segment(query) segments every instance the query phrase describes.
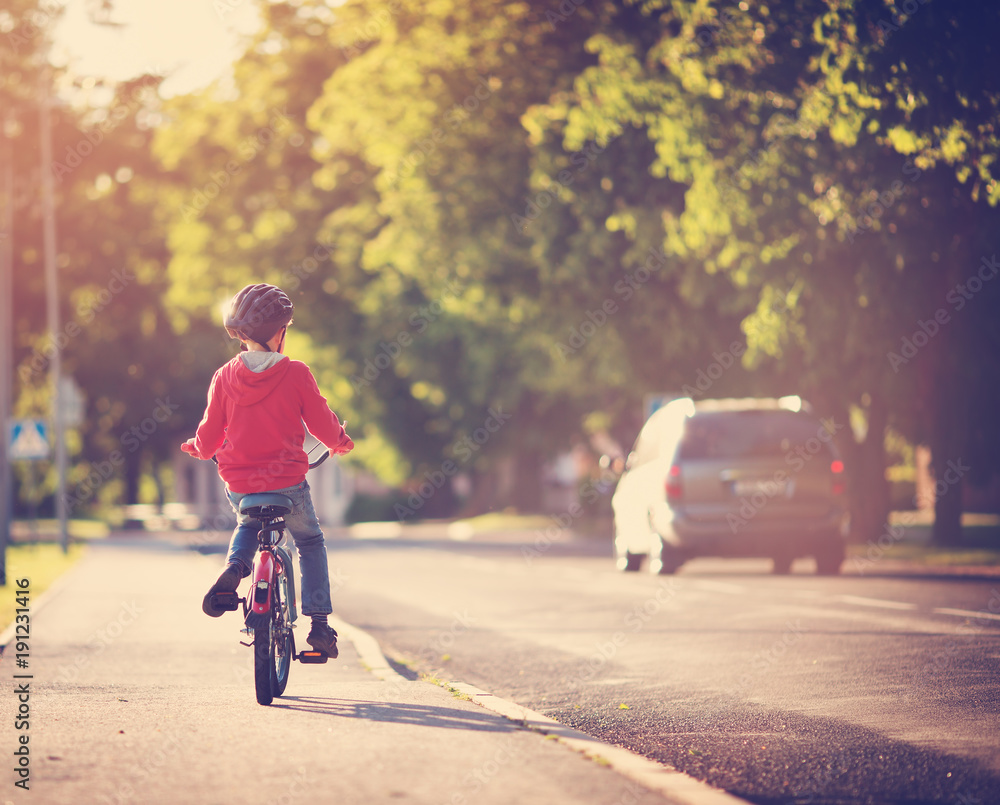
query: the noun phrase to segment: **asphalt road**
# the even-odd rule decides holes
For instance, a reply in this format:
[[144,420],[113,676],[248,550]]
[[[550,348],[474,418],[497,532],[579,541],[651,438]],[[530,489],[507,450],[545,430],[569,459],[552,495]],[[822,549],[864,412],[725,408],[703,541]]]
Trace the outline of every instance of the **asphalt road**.
[[334,607],[343,618],[375,634],[389,655],[417,670],[480,687],[757,803],[996,803],[1000,795],[1000,579],[891,575],[876,562],[863,573],[825,579],[811,575],[809,560],[802,560],[786,578],[769,575],[769,562],[700,560],[687,566],[675,578],[615,572],[605,546],[459,542],[445,540],[373,539],[331,542],[330,562],[335,582]]
[[378,676],[366,668],[351,641],[341,640],[341,658],[322,666],[293,665],[286,694],[269,707],[258,706],[254,698],[251,650],[241,646],[237,614],[211,620],[200,611],[201,596],[219,571],[219,558],[158,544],[153,535],[123,544],[93,548],[45,600],[29,594],[30,630],[24,649],[7,642],[0,668],[0,751],[6,759],[0,778],[0,803],[22,805],[213,805],[295,805],[308,802],[377,803],[576,805],[653,805],[671,802],[619,773],[535,732],[426,682]]

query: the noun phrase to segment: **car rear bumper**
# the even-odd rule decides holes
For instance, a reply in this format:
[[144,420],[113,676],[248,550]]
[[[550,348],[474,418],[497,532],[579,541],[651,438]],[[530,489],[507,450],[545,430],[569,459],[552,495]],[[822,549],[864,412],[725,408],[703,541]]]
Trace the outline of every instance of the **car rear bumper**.
[[845,540],[849,529],[849,512],[838,508],[819,518],[795,520],[757,518],[747,521],[740,518],[707,522],[688,519],[675,512],[668,521],[654,523],[664,543],[692,556],[760,557],[780,554],[807,555],[834,542]]

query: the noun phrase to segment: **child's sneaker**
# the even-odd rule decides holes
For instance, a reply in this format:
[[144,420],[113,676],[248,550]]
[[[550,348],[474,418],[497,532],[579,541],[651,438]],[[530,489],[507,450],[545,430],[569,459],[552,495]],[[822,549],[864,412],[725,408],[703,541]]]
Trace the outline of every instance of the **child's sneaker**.
[[338,658],[337,637],[337,633],[333,628],[326,624],[318,623],[314,622],[306,639],[309,644],[314,650],[324,652],[331,658]]
[[242,570],[238,564],[230,563],[212,586],[204,598],[202,607],[204,612],[211,617],[220,617],[226,610],[217,609],[212,606],[212,595],[221,592],[236,592],[243,575]]

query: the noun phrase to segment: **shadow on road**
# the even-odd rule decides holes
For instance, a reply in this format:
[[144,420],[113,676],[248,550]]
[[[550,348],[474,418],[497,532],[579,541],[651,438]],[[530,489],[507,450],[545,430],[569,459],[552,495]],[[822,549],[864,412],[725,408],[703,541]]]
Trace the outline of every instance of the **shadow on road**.
[[284,709],[315,713],[343,718],[355,718],[369,721],[408,724],[430,727],[488,732],[511,732],[521,729],[519,725],[491,714],[474,712],[456,709],[396,702],[382,702],[320,697],[283,696],[280,700],[276,699],[270,707],[274,709]]

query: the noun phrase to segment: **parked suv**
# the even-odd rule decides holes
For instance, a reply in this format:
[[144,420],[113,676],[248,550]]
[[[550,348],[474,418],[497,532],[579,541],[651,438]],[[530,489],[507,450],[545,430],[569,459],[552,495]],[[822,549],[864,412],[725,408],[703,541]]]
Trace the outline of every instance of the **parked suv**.
[[843,463],[832,440],[838,424],[820,422],[798,396],[778,399],[674,400],[654,413],[641,430],[613,496],[616,563],[621,570],[636,571],[647,558],[652,573],[674,573],[685,561],[698,556],[771,557],[775,573],[787,573],[795,557],[814,556],[819,574],[837,574],[844,559],[849,519]]

